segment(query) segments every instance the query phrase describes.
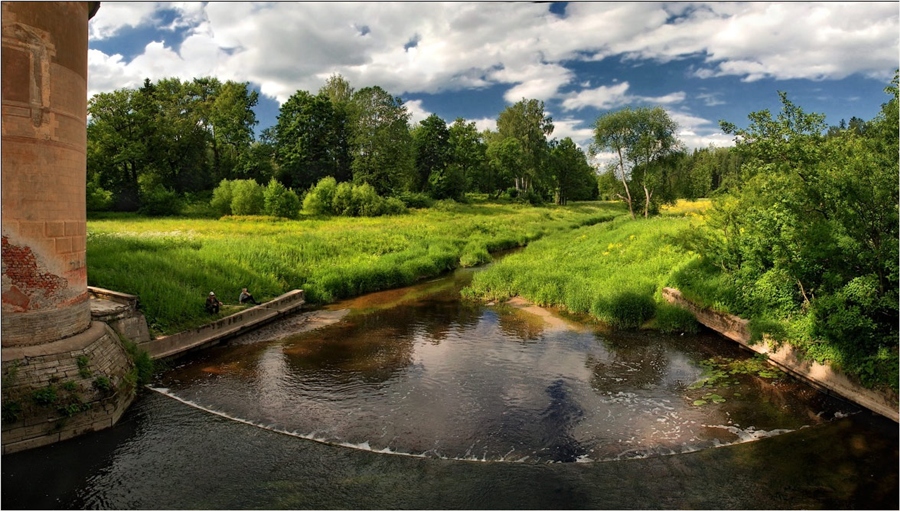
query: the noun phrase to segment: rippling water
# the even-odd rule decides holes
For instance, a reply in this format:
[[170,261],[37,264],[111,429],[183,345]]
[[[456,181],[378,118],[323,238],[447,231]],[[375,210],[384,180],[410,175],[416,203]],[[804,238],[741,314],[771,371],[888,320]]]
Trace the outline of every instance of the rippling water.
[[649,332],[611,333],[537,309],[460,302],[457,290],[471,278],[465,270],[449,278],[336,304],[314,317],[340,319],[329,326],[298,334],[313,321],[299,315],[182,360],[154,384],[156,391],[143,394],[115,427],[38,449],[2,456],[2,507],[43,509],[446,508],[637,508],[898,508],[898,443],[896,423],[825,396],[788,378],[771,380],[736,374],[715,389],[725,402],[694,407],[694,401],[710,390],[688,388],[703,375],[699,362],[712,356],[747,357],[736,345],[713,334],[669,336]]
[[692,403],[710,389],[692,390],[687,387],[703,376],[700,361],[713,355],[748,358],[739,348],[712,334],[676,336],[647,332],[614,334],[548,314],[538,315],[519,307],[460,302],[457,291],[467,280],[466,272],[453,279],[445,279],[403,290],[378,293],[331,306],[351,311],[341,322],[313,331],[266,341],[265,333],[225,348],[207,351],[166,374],[156,389],[202,409],[324,442],[407,455],[472,460],[532,462],[596,461],[690,452],[790,431],[854,411],[854,407],[829,399],[785,377],[772,382],[750,375],[735,375],[716,391],[726,401],[697,407]]

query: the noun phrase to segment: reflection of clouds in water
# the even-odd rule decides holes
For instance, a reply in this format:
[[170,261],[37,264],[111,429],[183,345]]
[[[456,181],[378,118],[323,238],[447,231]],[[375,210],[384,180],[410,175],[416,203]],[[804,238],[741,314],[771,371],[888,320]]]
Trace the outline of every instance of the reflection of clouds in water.
[[[675,338],[643,332],[600,336],[588,328],[566,329],[542,315],[510,307],[463,306],[440,300],[420,299],[390,309],[352,313],[338,324],[270,344],[234,345],[209,358],[216,374],[204,380],[191,380],[177,392],[213,409],[228,410],[230,415],[298,432],[302,435],[369,449],[471,459],[569,461],[631,457],[694,450],[737,439],[730,430],[703,426],[710,423],[733,427],[727,416],[728,406],[693,407],[683,388],[701,375],[697,361],[706,355],[696,347],[702,338]],[[786,428],[781,413],[773,428]],[[241,370],[228,371],[239,360]],[[184,368],[181,379],[192,370]]]

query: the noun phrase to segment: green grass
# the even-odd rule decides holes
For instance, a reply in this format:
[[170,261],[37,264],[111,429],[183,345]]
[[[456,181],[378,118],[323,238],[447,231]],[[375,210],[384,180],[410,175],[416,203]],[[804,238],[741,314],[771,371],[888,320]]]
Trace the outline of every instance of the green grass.
[[[632,220],[622,217],[611,222],[553,235],[537,241],[521,252],[510,256],[474,276],[472,284],[463,292],[467,297],[495,300],[501,300],[519,295],[539,305],[560,307],[574,313],[589,314],[610,325],[622,328],[636,328],[655,316],[657,303],[661,301],[660,289],[668,284],[670,275],[700,256],[682,248],[678,241],[679,234],[693,225],[690,217],[667,215],[646,220]],[[666,316],[666,330],[676,330],[679,320],[686,331],[693,325],[676,314]]]
[[[292,289],[304,289],[309,302],[320,303],[410,284],[461,266],[481,264],[490,260],[490,253],[522,246],[548,235],[608,221],[625,213],[621,204],[595,202],[559,207],[533,207],[514,204],[446,204],[439,208],[412,211],[407,215],[371,218],[328,218],[306,217],[296,221],[265,217],[181,218],[148,218],[130,214],[106,214],[88,219],[87,259],[89,284],[139,296],[141,307],[154,334],[168,334],[197,326],[240,309],[236,301],[241,288],[247,286],[259,301],[269,299]],[[211,289],[226,305],[218,316],[207,315],[202,307],[206,296]]]

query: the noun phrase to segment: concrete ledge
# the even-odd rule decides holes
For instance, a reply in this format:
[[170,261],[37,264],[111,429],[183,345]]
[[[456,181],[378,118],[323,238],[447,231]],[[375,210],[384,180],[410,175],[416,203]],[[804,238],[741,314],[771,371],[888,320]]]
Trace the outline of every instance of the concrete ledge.
[[89,286],[87,288],[90,298],[106,300],[129,306],[132,310],[137,310],[139,302],[139,297],[137,296],[97,287]]
[[195,329],[160,338],[139,344],[139,347],[147,351],[152,359],[160,359],[173,358],[187,352],[216,344],[222,341],[247,332],[300,309],[305,302],[303,290],[293,290],[265,303],[244,310]]
[[758,353],[767,354],[769,362],[782,370],[811,384],[816,387],[835,394],[900,423],[900,415],[897,396],[892,392],[867,389],[830,366],[803,359],[799,350],[783,342],[777,349],[773,343],[766,340],[750,345],[751,337],[747,320],[731,315],[720,313],[701,307],[686,299],[677,289],[663,288],[662,295],[668,301],[690,311],[700,323],[739,343],[748,349]]

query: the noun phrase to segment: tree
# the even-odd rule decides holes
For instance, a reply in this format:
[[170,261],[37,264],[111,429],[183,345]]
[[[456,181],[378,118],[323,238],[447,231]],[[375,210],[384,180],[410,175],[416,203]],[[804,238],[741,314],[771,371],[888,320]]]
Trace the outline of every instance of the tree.
[[528,100],[524,99],[504,109],[499,115],[497,121],[497,128],[500,138],[505,139],[512,138],[518,140],[522,155],[520,167],[509,169],[513,174],[516,189],[524,191],[529,189],[535,184],[541,184],[544,178],[545,163],[548,151],[547,138],[554,130],[552,118],[544,112],[544,103],[535,99]]
[[334,74],[327,80],[325,85],[319,90],[319,95],[324,95],[330,100],[334,110],[334,121],[332,135],[332,144],[329,148],[329,156],[333,164],[335,179],[340,182],[349,181],[353,178],[351,166],[352,160],[350,143],[351,129],[351,103],[354,90],[347,81],[340,74]]
[[333,153],[335,146],[341,144],[339,133],[339,121],[334,106],[325,94],[313,95],[306,91],[297,91],[281,106],[275,129],[275,150],[276,160],[280,168],[279,176],[281,181],[292,188],[306,189],[328,176],[336,177],[339,173],[339,164]]
[[[845,361],[875,367],[881,349],[896,350],[898,325],[898,241],[900,237],[897,177],[898,160],[897,77],[886,90],[892,96],[877,118],[866,124],[866,130],[844,129],[827,135],[823,115],[805,112],[780,92],[782,108],[776,118],[766,110],[750,113],[750,125],[743,130],[723,121],[723,130],[735,135],[736,149],[743,159],[743,184],[717,201],[708,221],[712,229],[706,256],[715,260],[738,280],[748,309],[773,311],[780,317],[803,313],[811,314],[810,330],[804,334],[830,343]],[[781,301],[773,301],[772,296],[782,296]],[[896,372],[896,354],[891,364]]]
[[457,118],[449,127],[450,164],[454,172],[461,175],[466,191],[477,189],[486,165],[486,147],[473,121],[468,123],[462,118]]
[[[653,200],[655,191],[666,182],[661,162],[670,155],[680,150],[681,146],[676,137],[677,125],[661,107],[648,108],[641,107],[635,109],[627,108],[600,116],[595,125],[594,150],[607,150],[615,153],[619,175],[623,184],[630,213],[634,219],[633,200],[628,181],[639,183],[644,193],[644,214],[645,219],[657,207]],[[626,160],[630,166],[626,170]]]
[[570,137],[567,137],[560,142],[553,141],[550,156],[550,167],[556,204],[563,205],[567,204],[568,200],[587,200],[597,197],[597,182],[592,168],[588,163],[584,152],[574,143]]
[[411,188],[414,181],[414,152],[408,124],[409,115],[401,99],[392,96],[378,86],[363,88],[353,94],[351,113],[351,145],[353,180],[356,184],[369,183],[379,195],[386,195],[392,192]]
[[153,85],[146,79],[141,90],[121,89],[108,93],[101,93],[92,97],[88,104],[89,121],[87,127],[87,172],[89,177],[96,180],[103,189],[108,190],[113,194],[113,209],[135,212],[140,206],[140,179],[146,174],[152,172],[152,161],[151,148],[153,143],[156,117],[150,95]]
[[436,199],[460,199],[465,192],[465,179],[460,166],[453,164],[450,142],[450,132],[445,122],[437,114],[433,114],[420,122],[412,132],[415,150],[416,183],[418,191],[428,191],[431,196]]
[[203,98],[203,124],[210,133],[211,148],[213,153],[212,172],[215,179],[238,177],[239,169],[246,164],[254,139],[254,128],[258,123],[253,108],[258,104],[258,92],[250,90],[247,82],[226,81],[223,85],[214,78],[194,79],[195,84],[206,90],[207,94]]
[[596,120],[594,132],[594,143],[592,147],[592,152],[611,151],[615,156],[615,173],[622,183],[625,195],[618,194],[618,196],[626,201],[631,217],[635,218],[632,196],[628,185],[631,169],[628,157],[628,153],[634,142],[634,132],[636,121],[636,114],[631,108],[624,108],[617,111],[604,114]]

